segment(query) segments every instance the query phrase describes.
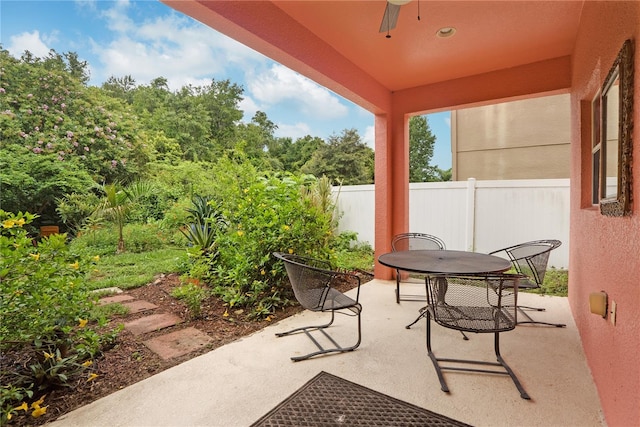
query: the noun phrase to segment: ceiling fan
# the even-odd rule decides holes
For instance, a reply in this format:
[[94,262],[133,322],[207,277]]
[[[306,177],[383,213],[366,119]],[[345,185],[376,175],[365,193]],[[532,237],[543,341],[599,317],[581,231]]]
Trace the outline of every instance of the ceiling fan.
[[387,32],[387,38],[390,38],[389,31],[395,28],[397,23],[398,18],[401,7],[402,6],[410,2],[412,0],[387,0],[386,6],[379,31],[380,33]]

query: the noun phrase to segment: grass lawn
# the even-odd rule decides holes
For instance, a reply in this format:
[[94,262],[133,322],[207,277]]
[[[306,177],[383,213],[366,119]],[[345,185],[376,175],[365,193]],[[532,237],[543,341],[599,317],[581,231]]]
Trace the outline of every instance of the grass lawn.
[[[91,273],[89,284],[91,289],[98,289],[112,287],[118,287],[122,289],[130,289],[142,286],[152,281],[155,276],[161,273],[183,272],[188,261],[188,256],[185,248],[170,247],[142,253],[126,253],[115,255],[106,255],[101,258],[97,270]],[[568,290],[568,271],[564,270],[550,268],[546,273],[543,288],[531,291],[535,293],[556,296],[567,296]],[[366,251],[355,250],[351,252],[345,251],[338,254],[338,265],[343,268],[358,268],[369,271],[373,269],[373,254]]]
[[151,282],[156,274],[178,272],[184,269],[188,256],[185,248],[164,248],[158,250],[140,253],[124,253],[116,255],[109,255],[101,257],[96,270],[92,272],[88,282],[91,289],[97,289],[111,287],[117,287],[123,289],[127,289],[139,287]]

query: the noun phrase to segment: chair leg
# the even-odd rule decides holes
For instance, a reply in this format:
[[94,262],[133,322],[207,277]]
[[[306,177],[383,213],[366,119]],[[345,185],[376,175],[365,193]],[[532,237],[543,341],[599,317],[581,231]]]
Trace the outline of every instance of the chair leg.
[[538,311],[543,312],[541,311],[546,311],[546,308],[535,307],[525,306],[520,305],[520,306],[517,307],[520,309],[526,309],[534,311]]
[[520,321],[520,319],[517,323],[518,325],[523,324],[536,324],[556,327],[561,328],[566,326],[566,324],[558,323],[553,323],[533,320],[529,315],[524,309],[529,309],[537,311],[545,311],[545,308],[536,308],[524,306],[517,306],[518,311],[529,320]]
[[428,319],[428,311],[427,307],[421,307],[419,311],[420,313],[418,317],[411,323],[405,326],[406,329],[409,329],[421,319],[426,316]]
[[432,350],[431,345],[431,318],[430,314],[427,309],[427,313],[426,318],[427,318],[426,339],[426,343],[429,356],[433,364],[435,369],[443,392],[449,393],[449,389],[446,383],[443,375],[442,370],[435,355]]
[[[431,317],[428,310],[426,315],[427,321],[427,328],[426,339],[428,354],[434,366],[441,386],[441,390],[448,393],[450,391],[443,376],[443,370],[471,372],[494,374],[505,375],[509,375],[514,383],[519,392],[522,399],[530,400],[530,396],[526,392],[513,371],[504,360],[500,354],[499,345],[499,333],[495,333],[494,344],[494,348],[498,363],[461,359],[437,358],[433,352],[431,346]],[[442,366],[439,362],[450,362],[458,364],[473,364],[487,366],[503,367],[504,371],[499,371],[487,369],[464,368],[449,366]]]
[[[330,335],[326,333],[324,329],[330,326],[333,322],[335,318],[335,311],[331,309],[331,319],[327,324],[316,326],[299,327],[286,332],[274,334],[278,337],[282,337],[300,332],[304,332],[311,341],[315,344],[318,349],[319,350],[302,356],[297,356],[291,357],[291,360],[295,362],[308,359],[318,355],[331,353],[346,352],[355,350],[361,344],[361,305],[356,307],[357,312],[358,334],[357,342],[353,345],[348,347],[341,347]],[[334,346],[333,348],[324,348],[315,338],[310,332],[318,331],[324,335]]]
[[395,291],[396,303],[398,304],[402,301],[425,301],[426,297],[419,294],[405,294],[403,299],[401,296],[400,289],[400,285],[402,280],[402,276],[399,270],[396,270],[396,287]]
[[334,321],[335,316],[333,311],[331,311],[331,318],[329,322],[325,324],[316,326],[312,326],[300,327],[284,332],[274,334],[278,337],[281,337],[297,333],[298,332],[305,332],[309,330],[320,330],[329,327]]
[[[420,308],[419,312],[420,312],[419,316],[411,323],[404,327],[407,329],[409,329],[415,324],[422,318],[426,316],[428,320],[430,317],[427,306]],[[428,295],[429,289],[428,290],[429,277],[425,275],[425,290],[426,294],[424,295]],[[429,321],[426,322],[429,323]]]
[[494,338],[494,348],[496,356],[498,361],[502,366],[513,381],[520,394],[521,398],[528,400],[530,400],[530,396],[526,392],[513,371],[506,362],[505,362],[500,353],[499,342],[499,336],[500,334],[496,332]]

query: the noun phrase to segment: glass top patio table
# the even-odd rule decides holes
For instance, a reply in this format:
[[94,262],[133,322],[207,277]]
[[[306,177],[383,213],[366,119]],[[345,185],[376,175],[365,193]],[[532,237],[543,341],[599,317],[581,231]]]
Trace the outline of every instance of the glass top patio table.
[[405,271],[426,274],[476,274],[502,272],[508,270],[511,266],[510,261],[500,257],[481,253],[451,250],[410,250],[406,251],[397,251],[383,254],[379,256],[378,261],[385,266]]

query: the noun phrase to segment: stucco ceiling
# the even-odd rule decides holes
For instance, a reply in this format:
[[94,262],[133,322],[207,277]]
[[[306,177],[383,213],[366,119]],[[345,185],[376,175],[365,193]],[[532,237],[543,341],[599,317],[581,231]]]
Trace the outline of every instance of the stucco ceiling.
[[[357,93],[392,92],[424,86],[570,56],[577,36],[583,1],[441,1],[413,0],[401,7],[396,28],[390,31],[390,38],[379,31],[387,1],[266,1],[161,0],[169,5],[232,37],[281,63],[354,100]],[[456,31],[454,37],[439,38],[436,33],[443,27],[453,27]],[[368,101],[376,102],[374,94]]]
[[[386,87],[393,91],[487,72],[569,55],[572,51],[579,23],[582,2],[576,1],[428,1],[414,0],[401,7],[396,29],[390,31],[391,39],[378,32],[386,2],[378,1],[277,1],[276,5],[359,67],[365,70]],[[442,27],[452,27],[457,30],[451,38],[440,38],[435,34]]]

